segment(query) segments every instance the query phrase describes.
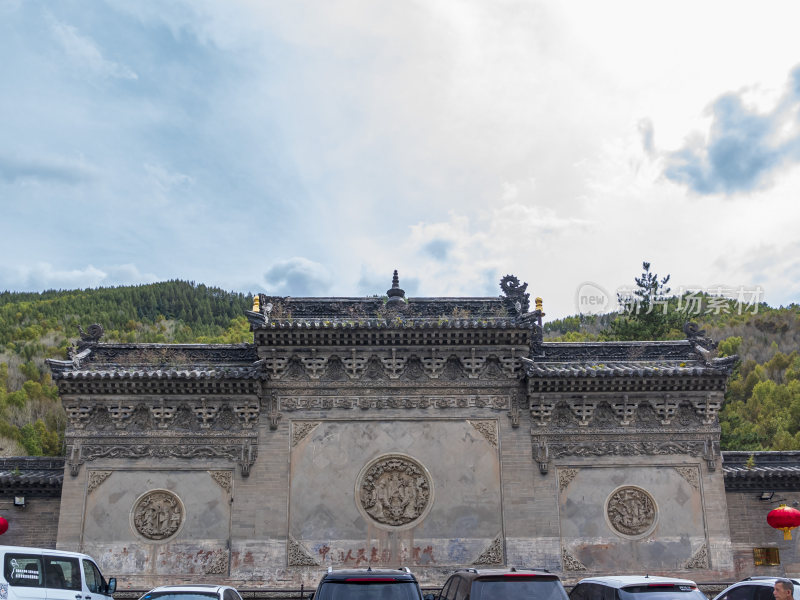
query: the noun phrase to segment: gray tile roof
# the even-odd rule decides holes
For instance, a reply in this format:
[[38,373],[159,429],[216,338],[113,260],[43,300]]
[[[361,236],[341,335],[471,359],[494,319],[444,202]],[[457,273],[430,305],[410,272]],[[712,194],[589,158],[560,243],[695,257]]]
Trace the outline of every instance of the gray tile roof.
[[26,495],[31,496],[60,496],[63,482],[65,459],[61,457],[11,457],[9,458],[0,458],[0,496]]

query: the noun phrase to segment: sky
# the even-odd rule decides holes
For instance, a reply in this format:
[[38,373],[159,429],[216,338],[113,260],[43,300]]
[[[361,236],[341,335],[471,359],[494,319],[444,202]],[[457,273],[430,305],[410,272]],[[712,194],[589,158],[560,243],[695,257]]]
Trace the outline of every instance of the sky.
[[702,2],[457,0],[271,0],[0,1],[0,290],[31,291],[125,285],[180,279],[236,291],[297,296],[384,295],[396,268],[407,296],[498,296],[500,277],[513,273],[541,298],[550,319],[605,308],[648,262],[659,276],[670,274],[671,289],[744,294],[775,306],[800,302],[800,2]]

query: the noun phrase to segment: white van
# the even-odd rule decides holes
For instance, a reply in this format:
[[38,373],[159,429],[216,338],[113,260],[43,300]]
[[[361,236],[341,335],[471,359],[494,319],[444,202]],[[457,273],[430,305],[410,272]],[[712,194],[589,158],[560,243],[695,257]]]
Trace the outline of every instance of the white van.
[[111,600],[116,587],[116,578],[111,578],[107,583],[94,560],[86,554],[46,549],[10,546],[0,546],[0,600]]

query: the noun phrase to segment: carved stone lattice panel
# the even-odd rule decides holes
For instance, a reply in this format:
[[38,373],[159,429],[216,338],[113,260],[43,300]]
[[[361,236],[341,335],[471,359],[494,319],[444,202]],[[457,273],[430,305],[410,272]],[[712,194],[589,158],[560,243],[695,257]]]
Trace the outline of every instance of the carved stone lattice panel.
[[292,446],[294,447],[309,435],[321,422],[316,421],[296,421],[292,423]]
[[697,467],[691,466],[676,466],[675,469],[690,485],[696,489],[699,489],[700,487],[699,471]]
[[139,535],[151,541],[164,542],[174,537],[179,531],[185,519],[185,510],[182,502],[178,496],[171,491],[160,489],[149,491],[138,498],[134,504],[131,513],[131,522],[134,529]]
[[485,367],[487,359],[485,356],[481,357],[476,356],[476,349],[472,347],[469,356],[462,356],[458,358],[465,372],[471,380],[479,378]]
[[109,405],[107,408],[108,413],[116,429],[125,429],[136,408],[134,405],[123,405],[119,404],[113,406]]
[[203,399],[198,403],[193,403],[191,407],[196,418],[202,429],[210,429],[217,417],[220,411],[221,405],[219,402],[211,402]]
[[613,400],[609,403],[621,425],[626,426],[632,422],[636,415],[636,410],[638,406],[638,401],[629,399],[629,395],[624,395],[622,398],[616,401]]
[[567,549],[562,547],[562,559],[565,572],[566,571],[585,571],[587,570],[586,566],[573,556]]
[[386,375],[389,379],[398,379],[403,374],[409,357],[398,357],[395,349],[392,349],[390,358],[381,358],[380,360]]
[[76,429],[83,429],[89,420],[94,407],[92,404],[73,404],[65,406],[66,415],[70,425]]
[[435,347],[432,351],[430,356],[422,357],[420,359],[424,371],[427,376],[432,379],[438,379],[447,363],[447,357],[438,356]]
[[502,370],[505,375],[510,378],[517,378],[521,374],[522,368],[522,363],[521,358],[515,355],[515,349],[512,348],[510,356],[499,356],[498,359]]
[[318,560],[300,543],[289,534],[287,541],[287,558],[288,566],[319,566],[320,564]]
[[625,537],[636,538],[645,536],[654,529],[657,517],[657,510],[655,501],[649,493],[639,487],[631,486],[623,486],[613,491],[606,501],[606,516],[609,524],[615,532]]
[[559,481],[559,492],[563,493],[568,486],[577,475],[580,469],[568,468],[558,469]]
[[549,397],[545,397],[543,394],[538,396],[535,396],[530,399],[530,408],[531,418],[537,426],[545,426],[550,424],[553,412],[557,402],[557,398]]
[[578,421],[579,425],[584,427],[587,426],[592,419],[593,415],[599,401],[593,399],[589,399],[585,396],[579,398],[570,398],[567,402],[572,412]]
[[696,414],[701,418],[703,423],[707,425],[716,423],[717,416],[721,407],[723,396],[720,394],[713,394],[709,393],[703,398],[692,398],[691,402]]
[[467,422],[475,428],[487,441],[492,447],[497,448],[498,444],[497,423],[491,420],[468,420]]
[[349,357],[340,357],[345,372],[350,379],[358,379],[365,373],[369,360],[369,356],[358,356],[355,348],[353,348]]
[[233,411],[237,418],[243,429],[252,429],[254,424],[258,423],[260,412],[260,407],[256,401],[241,403],[237,403],[233,405]]
[[288,372],[290,364],[290,359],[287,357],[278,357],[273,349],[273,354],[264,359],[264,365],[267,371],[270,375],[272,379],[278,380]]
[[230,494],[232,489],[232,481],[233,479],[231,471],[209,471],[208,473],[214,481],[228,493]]
[[91,493],[103,483],[107,479],[112,475],[112,471],[106,471],[90,470],[88,476],[87,493]]
[[203,574],[225,575],[228,573],[229,557],[229,553],[227,550],[219,549],[210,553],[203,566]]
[[685,568],[690,569],[706,569],[710,568],[710,564],[707,546],[704,542],[701,547],[695,552],[690,560],[686,564]]
[[163,399],[157,404],[150,407],[150,413],[153,420],[156,424],[157,428],[162,429],[168,429],[173,423],[179,407],[173,403],[167,404]]
[[477,565],[502,565],[504,562],[504,556],[502,538],[499,534],[492,542],[480,555],[472,564]]
[[670,424],[678,409],[680,404],[678,400],[673,398],[670,394],[666,394],[659,398],[649,398],[648,401],[650,405],[655,411],[662,424],[666,425]]
[[279,396],[281,409],[285,411],[306,410],[355,409],[423,409],[436,408],[440,409],[457,408],[487,408],[497,410],[507,410],[511,405],[511,397],[507,395],[488,395],[477,394],[473,395],[441,396],[371,396],[367,397],[355,396]]
[[387,529],[405,529],[415,525],[424,519],[433,504],[433,486],[431,476],[423,465],[409,456],[398,454],[388,454],[377,458],[366,465],[357,478],[356,489],[357,507],[367,519]]
[[311,379],[316,380],[320,378],[324,372],[328,363],[329,357],[318,357],[315,349],[312,349],[312,356],[308,357],[301,357],[300,360],[306,373]]

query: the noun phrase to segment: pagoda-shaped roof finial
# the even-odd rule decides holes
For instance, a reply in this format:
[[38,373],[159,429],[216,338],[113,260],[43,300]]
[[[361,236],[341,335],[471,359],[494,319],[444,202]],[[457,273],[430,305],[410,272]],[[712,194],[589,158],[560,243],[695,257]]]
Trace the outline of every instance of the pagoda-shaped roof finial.
[[405,304],[405,291],[399,287],[399,280],[398,271],[394,269],[392,283],[392,287],[387,292],[388,300],[386,305],[393,305],[397,306]]

